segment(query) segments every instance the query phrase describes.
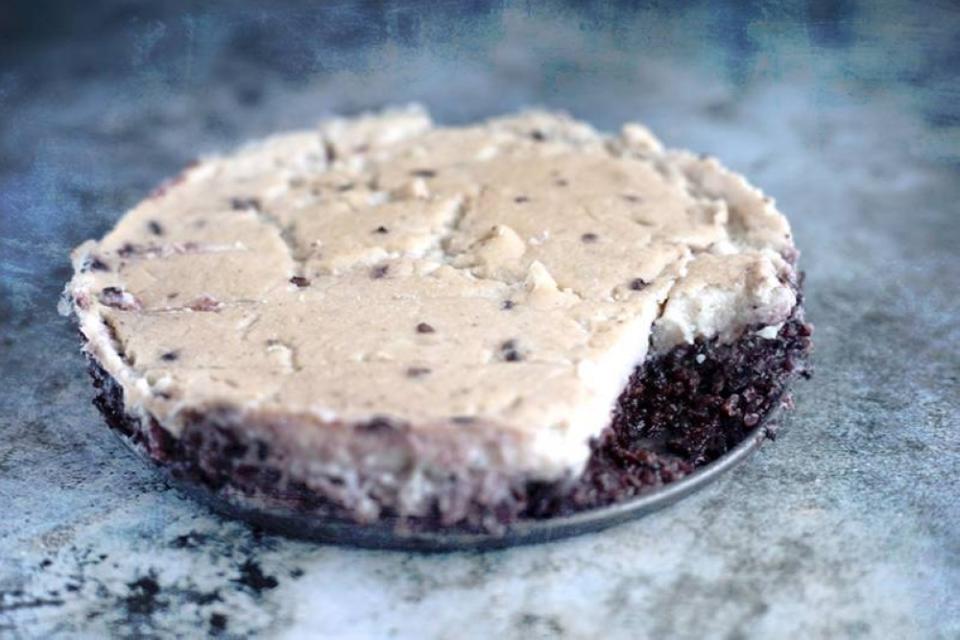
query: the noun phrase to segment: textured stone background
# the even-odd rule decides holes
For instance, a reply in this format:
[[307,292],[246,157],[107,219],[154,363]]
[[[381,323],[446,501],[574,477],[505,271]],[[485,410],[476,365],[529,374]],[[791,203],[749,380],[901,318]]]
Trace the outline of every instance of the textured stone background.
[[[955,4],[864,2],[749,3],[640,10],[623,3],[590,10],[564,5],[435,2],[217,4],[5,2],[0,10],[0,637],[193,636],[210,631],[226,637],[451,638],[835,637],[960,638],[960,354],[960,260],[960,11]],[[411,100],[424,101],[442,122],[461,122],[531,104],[562,108],[607,129],[631,118],[647,121],[668,143],[718,155],[774,195],[793,220],[808,276],[809,315],[817,325],[817,375],[802,387],[783,435],[741,471],[666,511],[607,532],[549,545],[493,553],[432,556],[342,549],[285,540],[216,517],[164,486],[108,433],[89,402],[91,393],[72,328],[54,313],[71,246],[102,233],[152,186],[199,153],[228,148],[248,137],[311,124],[322,116]]]

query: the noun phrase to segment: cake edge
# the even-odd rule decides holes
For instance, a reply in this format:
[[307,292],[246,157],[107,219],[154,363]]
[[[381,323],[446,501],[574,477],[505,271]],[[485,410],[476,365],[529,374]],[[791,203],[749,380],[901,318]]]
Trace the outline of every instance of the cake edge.
[[[85,350],[96,394],[93,401],[110,427],[157,465],[166,468],[175,479],[201,486],[220,499],[243,508],[276,513],[295,513],[367,524],[388,522],[398,531],[456,531],[478,533],[501,533],[514,523],[566,515],[614,504],[649,492],[680,479],[722,456],[762,425],[769,437],[775,436],[775,426],[765,422],[781,406],[793,406],[787,387],[798,376],[808,377],[812,327],[804,318],[800,281],[796,285],[798,303],[773,338],[758,333],[762,326],[747,327],[738,339],[725,343],[716,338],[678,345],[639,364],[620,395],[610,425],[590,443],[590,456],[582,473],[550,482],[501,473],[480,473],[475,468],[434,480],[428,508],[419,514],[404,513],[394,494],[378,492],[378,479],[360,478],[358,487],[346,487],[341,479],[329,478],[324,483],[297,473],[271,450],[274,445],[251,436],[251,431],[227,408],[190,413],[182,436],[176,439],[150,415],[137,416],[125,405],[122,386]],[[373,439],[402,437],[403,426],[384,421],[371,421],[354,432]],[[373,511],[368,508],[371,500],[379,507]]]

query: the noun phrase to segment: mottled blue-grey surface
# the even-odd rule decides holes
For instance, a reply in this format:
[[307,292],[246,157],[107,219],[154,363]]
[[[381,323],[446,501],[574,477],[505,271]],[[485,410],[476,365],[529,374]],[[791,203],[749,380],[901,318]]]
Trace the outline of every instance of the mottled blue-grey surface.
[[[179,9],[177,3],[93,3],[7,2],[0,10],[0,637],[164,637],[196,635],[357,638],[740,638],[798,637],[960,638],[960,354],[960,11],[955,4],[855,2],[762,3],[638,10],[625,3],[587,10],[568,4],[465,4],[440,1],[429,3],[215,4]],[[563,108],[606,129],[633,118],[648,122],[669,144],[716,154],[775,196],[794,224],[807,274],[809,316],[816,324],[816,378],[802,386],[782,436],[740,472],[664,512],[609,531],[555,544],[490,553],[430,556],[325,547],[266,535],[211,515],[163,484],[111,436],[89,402],[92,395],[72,328],[54,313],[71,246],[102,233],[154,184],[194,157],[277,129],[308,126],[323,116],[415,100],[425,102],[441,122],[462,122],[532,104]]]

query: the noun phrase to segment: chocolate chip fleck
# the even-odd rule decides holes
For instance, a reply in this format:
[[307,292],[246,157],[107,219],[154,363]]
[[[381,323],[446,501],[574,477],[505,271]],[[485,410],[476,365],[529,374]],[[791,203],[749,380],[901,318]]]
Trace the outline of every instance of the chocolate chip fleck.
[[387,274],[389,270],[389,265],[378,265],[371,270],[370,274],[372,279],[379,279],[384,278]]
[[531,138],[536,141],[541,142],[546,140],[546,136],[544,132],[538,129],[534,129],[529,133]]
[[234,197],[230,199],[231,208],[235,210],[252,210],[257,211],[261,210],[261,203],[258,197]]
[[514,198],[514,202],[520,204],[524,203],[529,202],[530,198],[526,196],[522,195],[521,195]]
[[385,234],[389,233],[389,231],[385,226],[381,225],[374,230],[375,233],[381,234]]
[[501,305],[501,309],[506,310],[510,310],[510,309],[514,308],[515,305],[514,301],[507,299],[509,300],[504,300]]
[[462,415],[457,416],[453,416],[451,419],[452,423],[464,425],[469,424],[476,422],[476,418],[474,416]]
[[569,182],[569,181],[563,178],[557,178],[554,183],[555,185],[560,187],[564,187],[568,186]]
[[349,182],[351,183],[340,184],[342,185],[337,186],[337,191],[342,192],[346,192],[350,191],[355,188],[355,183]]
[[155,235],[160,236],[164,235],[164,230],[160,223],[154,220],[150,220],[147,224],[148,228],[151,233]]
[[334,162],[337,158],[337,152],[335,146],[328,140],[324,139],[323,142],[324,151],[326,158],[327,162]]
[[416,327],[416,332],[423,334],[435,333],[434,327],[429,324],[425,322],[420,322]]
[[598,238],[597,234],[590,232],[581,235],[581,241],[585,243],[592,243],[597,242]]
[[436,171],[431,169],[416,169],[410,172],[410,174],[415,177],[428,178],[432,178],[436,176]]
[[515,340],[511,339],[503,342],[500,348],[503,360],[509,362],[514,362],[522,360],[522,356],[518,350],[517,345]]
[[304,288],[310,286],[311,282],[310,280],[302,276],[293,276],[288,280],[293,284],[299,288]]
[[641,278],[634,278],[630,283],[630,289],[636,291],[640,291],[644,289],[648,286],[647,282]]
[[176,361],[179,357],[179,351],[169,351],[164,353],[159,357],[163,361],[169,362]]
[[138,247],[131,243],[127,242],[120,247],[117,252],[119,256],[124,257],[128,257],[134,254],[138,251]]
[[431,373],[431,369],[424,367],[411,367],[406,370],[406,375],[411,378],[419,378]]
[[623,194],[622,197],[625,200],[629,202],[636,203],[643,201],[639,196],[631,194]]
[[84,270],[97,271],[110,271],[109,265],[100,258],[96,256],[89,256],[84,265]]

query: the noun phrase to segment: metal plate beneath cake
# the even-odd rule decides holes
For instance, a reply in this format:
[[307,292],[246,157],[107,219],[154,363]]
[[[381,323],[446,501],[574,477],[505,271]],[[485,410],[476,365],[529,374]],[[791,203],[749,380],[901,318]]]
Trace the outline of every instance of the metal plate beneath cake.
[[[168,483],[222,515],[242,520],[268,531],[306,540],[367,548],[435,552],[495,549],[513,546],[543,543],[597,531],[638,518],[668,506],[706,486],[746,460],[767,438],[766,423],[774,416],[770,415],[741,442],[722,457],[698,469],[690,475],[643,495],[619,503],[574,514],[541,520],[525,520],[511,525],[502,533],[432,532],[399,532],[390,520],[369,524],[318,516],[291,510],[279,511],[254,508],[202,486],[173,477],[165,467],[150,464],[165,477]],[[150,459],[133,443],[121,435],[121,440],[141,458]]]

